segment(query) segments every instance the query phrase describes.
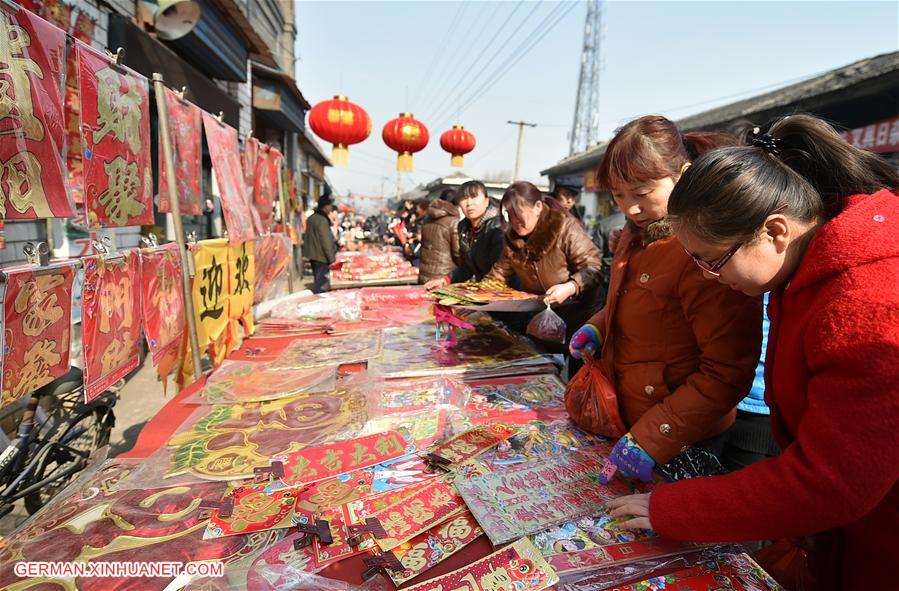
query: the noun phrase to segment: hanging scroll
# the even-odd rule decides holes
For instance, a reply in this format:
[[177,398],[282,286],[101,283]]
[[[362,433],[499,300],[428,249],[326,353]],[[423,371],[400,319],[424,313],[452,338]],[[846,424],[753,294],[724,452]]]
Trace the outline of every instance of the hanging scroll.
[[138,257],[134,251],[126,251],[118,258],[89,257],[84,259],[85,274],[83,292],[82,342],[84,359],[85,398],[88,403],[136,367],[140,357],[138,347],[141,329],[140,314],[140,300],[138,290]]
[[[180,214],[185,215],[200,215],[203,210],[203,199],[201,189],[201,150],[202,146],[201,129],[201,109],[192,103],[180,97],[170,89],[165,88],[164,95],[168,116],[177,193],[180,200]],[[163,148],[163,144],[160,140],[158,157],[159,167],[159,196],[158,207],[160,212],[171,213]]]
[[230,268],[228,264],[229,248],[227,240],[223,239],[203,240],[192,247],[195,265],[195,275],[193,281],[192,294],[196,316],[199,347],[205,347],[218,339],[228,327],[230,316],[230,299],[228,295]]
[[92,229],[153,224],[152,196],[153,184],[151,165],[148,84],[144,77],[124,66],[116,64],[85,44],[76,41],[76,53],[79,64],[79,91],[81,99],[81,134],[84,158],[84,185],[88,227]]
[[279,179],[283,158],[282,154],[276,149],[263,144],[258,154],[253,183],[253,202],[259,214],[263,233],[271,233],[274,216],[274,204],[278,199]]
[[[254,288],[253,304],[257,304],[282,292],[277,289],[277,280],[285,275],[290,260],[289,241],[283,234],[270,234],[256,238],[253,249],[255,261]],[[287,291],[282,290],[285,296]]]
[[74,216],[73,206],[66,191],[65,146],[65,124],[63,106],[66,37],[64,32],[26,10],[18,10],[14,15],[0,9],[0,72],[3,82],[0,86],[0,193],[0,218],[8,220]]
[[237,130],[221,122],[210,114],[203,112],[203,122],[213,168],[221,200],[223,214],[231,243],[238,244],[255,238],[254,221],[250,208],[238,150]]
[[21,398],[68,372],[71,331],[71,296],[75,272],[73,262],[35,274],[33,266],[23,266],[3,270],[7,280],[1,285],[4,313],[3,319],[2,348],[2,394],[0,398],[0,408]]
[[181,264],[177,244],[172,243],[156,249],[143,249],[139,251],[141,287],[140,291],[141,307],[143,313],[145,337],[152,356],[153,364],[158,367],[160,376],[164,378],[171,372],[177,362],[179,345],[185,330],[184,303],[181,287]]

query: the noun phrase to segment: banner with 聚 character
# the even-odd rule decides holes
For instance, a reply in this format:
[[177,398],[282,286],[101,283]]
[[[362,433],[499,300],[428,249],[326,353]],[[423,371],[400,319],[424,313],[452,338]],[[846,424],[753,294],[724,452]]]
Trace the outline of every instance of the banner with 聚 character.
[[0,396],[0,408],[27,395],[68,372],[71,331],[72,289],[75,273],[75,260],[51,268],[35,272],[36,267],[29,265],[4,269],[5,280],[0,285],[3,301],[3,331],[0,340],[0,372],[2,376],[2,392]]
[[[198,215],[202,214],[201,169],[201,150],[202,139],[201,132],[202,110],[192,103],[180,97],[166,86],[164,93],[170,132],[177,191],[179,197],[180,211],[181,215]],[[159,183],[159,212],[171,213],[171,206],[169,201],[168,184],[163,151],[163,144],[160,140],[158,157]]]
[[0,121],[0,219],[15,220],[75,216],[73,206],[66,188],[65,149],[65,122],[63,104],[65,77],[66,36],[63,31],[26,10],[19,10],[12,14],[0,8]]
[[79,70],[79,92],[81,99],[81,134],[84,159],[84,190],[89,229],[153,224],[153,210],[152,203],[153,183],[151,167],[148,84],[146,78],[124,66],[115,63],[106,56],[85,44],[75,41]]

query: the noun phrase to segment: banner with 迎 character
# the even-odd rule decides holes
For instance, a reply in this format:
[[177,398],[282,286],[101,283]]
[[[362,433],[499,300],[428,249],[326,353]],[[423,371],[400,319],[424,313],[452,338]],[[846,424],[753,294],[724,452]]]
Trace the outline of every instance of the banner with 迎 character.
[[26,10],[19,10],[13,14],[0,9],[0,124],[0,218],[7,220],[70,217],[75,216],[66,186],[65,151],[65,123],[63,105],[65,74],[66,39],[64,32]]
[[181,264],[177,244],[171,243],[155,249],[143,249],[139,250],[140,264],[140,297],[143,316],[145,337],[155,366],[160,377],[164,381],[178,363],[180,342],[185,330],[184,304],[181,286]]
[[134,249],[112,257],[91,256],[83,259],[85,273],[82,297],[82,343],[84,363],[85,398],[88,403],[137,366],[139,359],[139,345],[141,326],[138,272],[138,256]]
[[3,332],[0,338],[2,385],[0,396],[0,407],[6,406],[68,372],[71,331],[72,291],[76,261],[70,262],[36,272],[36,267],[29,265],[3,269],[4,280],[0,285],[3,301]]
[[280,290],[277,283],[280,278],[285,277],[290,259],[289,241],[284,234],[270,234],[256,238],[254,245],[255,264],[254,281],[254,304],[257,304],[275,295],[286,295],[286,281]]
[[[180,211],[181,215],[202,215],[201,171],[201,145],[202,141],[201,130],[202,112],[200,108],[179,96],[173,91],[166,87],[164,91],[165,102],[167,110],[177,193],[179,197]],[[158,208],[160,212],[169,213],[171,209],[163,146],[160,140],[158,153],[159,171],[159,193]]]
[[210,114],[203,111],[202,115],[206,138],[221,201],[222,209],[231,244],[238,244],[255,238],[256,233],[255,227],[259,218],[252,215],[239,155],[237,133],[233,127],[221,122]]
[[229,326],[230,316],[229,277],[230,273],[229,258],[229,245],[227,239],[209,239],[191,245],[191,250],[194,258],[195,272],[192,285],[192,294],[196,319],[199,347],[204,348],[222,338]]
[[79,92],[81,99],[81,135],[84,160],[84,188],[88,228],[93,229],[153,224],[152,192],[153,186],[151,166],[148,85],[146,78],[124,66],[117,64],[94,49],[80,42],[75,42],[76,53],[79,64]]

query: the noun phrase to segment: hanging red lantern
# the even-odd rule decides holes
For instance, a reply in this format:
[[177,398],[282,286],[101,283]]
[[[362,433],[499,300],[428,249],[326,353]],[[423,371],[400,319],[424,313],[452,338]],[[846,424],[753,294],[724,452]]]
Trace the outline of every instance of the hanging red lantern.
[[455,124],[453,128],[445,132],[441,135],[440,142],[442,149],[451,154],[451,165],[457,167],[462,167],[464,164],[464,155],[471,152],[476,147],[476,140],[474,135],[468,131],[460,124]]
[[412,154],[421,150],[429,143],[429,132],[425,125],[414,118],[411,113],[401,113],[398,117],[388,122],[384,127],[382,133],[383,140],[387,146],[398,152],[397,171],[413,172],[413,158]]
[[372,122],[370,117],[364,109],[348,100],[346,96],[336,96],[332,99],[320,102],[313,107],[309,113],[309,124],[315,134],[324,140],[333,144],[331,161],[335,165],[349,165],[349,157],[348,146],[362,142],[371,134]]

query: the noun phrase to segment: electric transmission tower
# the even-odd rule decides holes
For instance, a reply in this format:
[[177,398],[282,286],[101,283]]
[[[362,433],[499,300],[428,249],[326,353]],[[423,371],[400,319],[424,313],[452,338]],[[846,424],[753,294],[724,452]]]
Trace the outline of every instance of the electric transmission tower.
[[600,71],[601,67],[600,46],[602,34],[602,0],[587,0],[587,11],[584,29],[583,44],[575,108],[570,140],[570,155],[582,151],[598,140]]

